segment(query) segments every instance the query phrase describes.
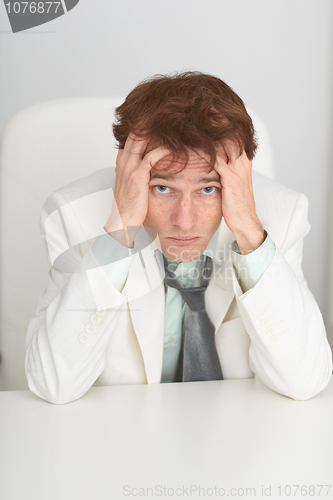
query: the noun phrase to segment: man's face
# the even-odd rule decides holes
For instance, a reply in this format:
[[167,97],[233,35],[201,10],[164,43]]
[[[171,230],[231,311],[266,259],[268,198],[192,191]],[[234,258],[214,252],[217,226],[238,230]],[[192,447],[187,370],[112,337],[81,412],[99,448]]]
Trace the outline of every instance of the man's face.
[[[170,259],[180,262],[192,261],[198,258],[206,248],[211,238],[216,231],[221,221],[222,215],[221,190],[220,176],[215,169],[209,172],[210,168],[206,160],[198,154],[191,152],[186,167],[179,173],[173,173],[168,156],[159,161],[151,171],[151,175],[148,204],[148,213],[143,225],[154,228],[158,234],[163,254]],[[175,166],[179,167],[180,161]]]

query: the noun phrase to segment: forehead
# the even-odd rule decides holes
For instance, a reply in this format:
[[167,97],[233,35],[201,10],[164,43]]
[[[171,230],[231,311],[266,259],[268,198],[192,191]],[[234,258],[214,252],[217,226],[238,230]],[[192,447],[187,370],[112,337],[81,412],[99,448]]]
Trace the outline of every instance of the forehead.
[[219,182],[220,178],[215,169],[212,169],[207,160],[198,154],[191,152],[187,164],[186,164],[185,159],[172,162],[172,156],[168,155],[154,165],[151,171],[151,179],[157,178],[178,182],[184,181],[189,182],[200,182],[201,178],[206,182],[210,180]]

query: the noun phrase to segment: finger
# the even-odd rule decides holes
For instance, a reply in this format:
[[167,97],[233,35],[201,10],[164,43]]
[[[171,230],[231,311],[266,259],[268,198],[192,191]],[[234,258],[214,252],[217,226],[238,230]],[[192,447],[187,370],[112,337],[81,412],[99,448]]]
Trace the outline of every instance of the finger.
[[130,166],[135,166],[138,161],[140,161],[146,148],[148,141],[144,139],[141,139],[134,135],[135,134],[130,133],[126,140],[121,158],[121,164],[124,166],[130,162]]
[[219,148],[216,155],[216,161],[214,167],[220,175],[221,177],[224,176],[233,170],[231,165],[230,163],[230,159],[224,147],[224,146],[220,148]]
[[241,159],[252,163],[252,160],[249,159],[247,155],[245,150],[243,150],[241,155],[240,157]]
[[131,133],[130,133],[126,140],[124,148],[125,152],[129,154],[130,155],[142,155],[144,152],[148,143],[148,139],[142,139],[138,137]]
[[171,153],[170,149],[164,146],[161,146],[151,151],[145,156],[140,165],[140,170],[144,173],[150,172],[153,167],[161,160],[166,157],[170,157]]
[[224,161],[224,159],[218,156],[216,157],[216,161],[214,167],[214,168],[220,176],[222,183],[222,180],[226,178],[226,176],[230,175],[233,171],[232,167]]
[[244,172],[248,171],[252,169],[252,161],[248,158],[246,153],[244,149],[240,155],[239,156],[239,152],[237,153],[230,164],[230,168],[232,168],[236,173],[238,172],[239,174],[244,171]]
[[240,155],[239,152],[239,147],[238,143],[234,140],[228,140],[224,141],[223,147],[228,159],[227,163],[233,165],[236,161]]

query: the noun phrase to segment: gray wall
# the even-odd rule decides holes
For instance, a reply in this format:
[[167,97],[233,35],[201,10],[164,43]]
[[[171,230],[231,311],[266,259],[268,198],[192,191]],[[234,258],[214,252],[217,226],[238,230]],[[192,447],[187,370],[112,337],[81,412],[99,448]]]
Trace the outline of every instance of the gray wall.
[[217,75],[226,81],[265,122],[272,139],[278,180],[307,195],[310,201],[310,219],[312,230],[306,241],[304,268],[309,285],[323,310],[325,306],[330,201],[331,137],[332,85],[332,2],[327,0],[82,0],[72,11],[52,22],[21,33],[12,35],[2,2],[0,9],[0,62],[1,82],[0,86],[1,130],[9,118],[22,108],[43,100],[63,97],[97,95],[124,95],[142,79],[150,75],[178,70],[199,70]]

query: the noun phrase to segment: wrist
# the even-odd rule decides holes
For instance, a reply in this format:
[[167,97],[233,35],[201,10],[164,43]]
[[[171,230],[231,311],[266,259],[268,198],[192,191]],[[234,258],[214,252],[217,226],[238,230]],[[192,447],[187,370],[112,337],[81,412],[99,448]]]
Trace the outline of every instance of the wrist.
[[254,251],[262,245],[266,238],[266,234],[259,220],[259,224],[257,223],[252,226],[247,227],[246,231],[234,232],[235,239],[237,243],[241,255],[246,255]]
[[128,226],[129,227],[124,227],[121,229],[115,229],[111,227],[111,228],[106,225],[104,229],[111,237],[123,246],[129,248],[133,248],[133,245],[135,237],[139,229],[139,227]]
[[132,247],[135,237],[141,226],[131,224],[121,220],[119,214],[116,215],[112,213],[105,225],[104,229],[108,234],[122,245],[128,248]]

